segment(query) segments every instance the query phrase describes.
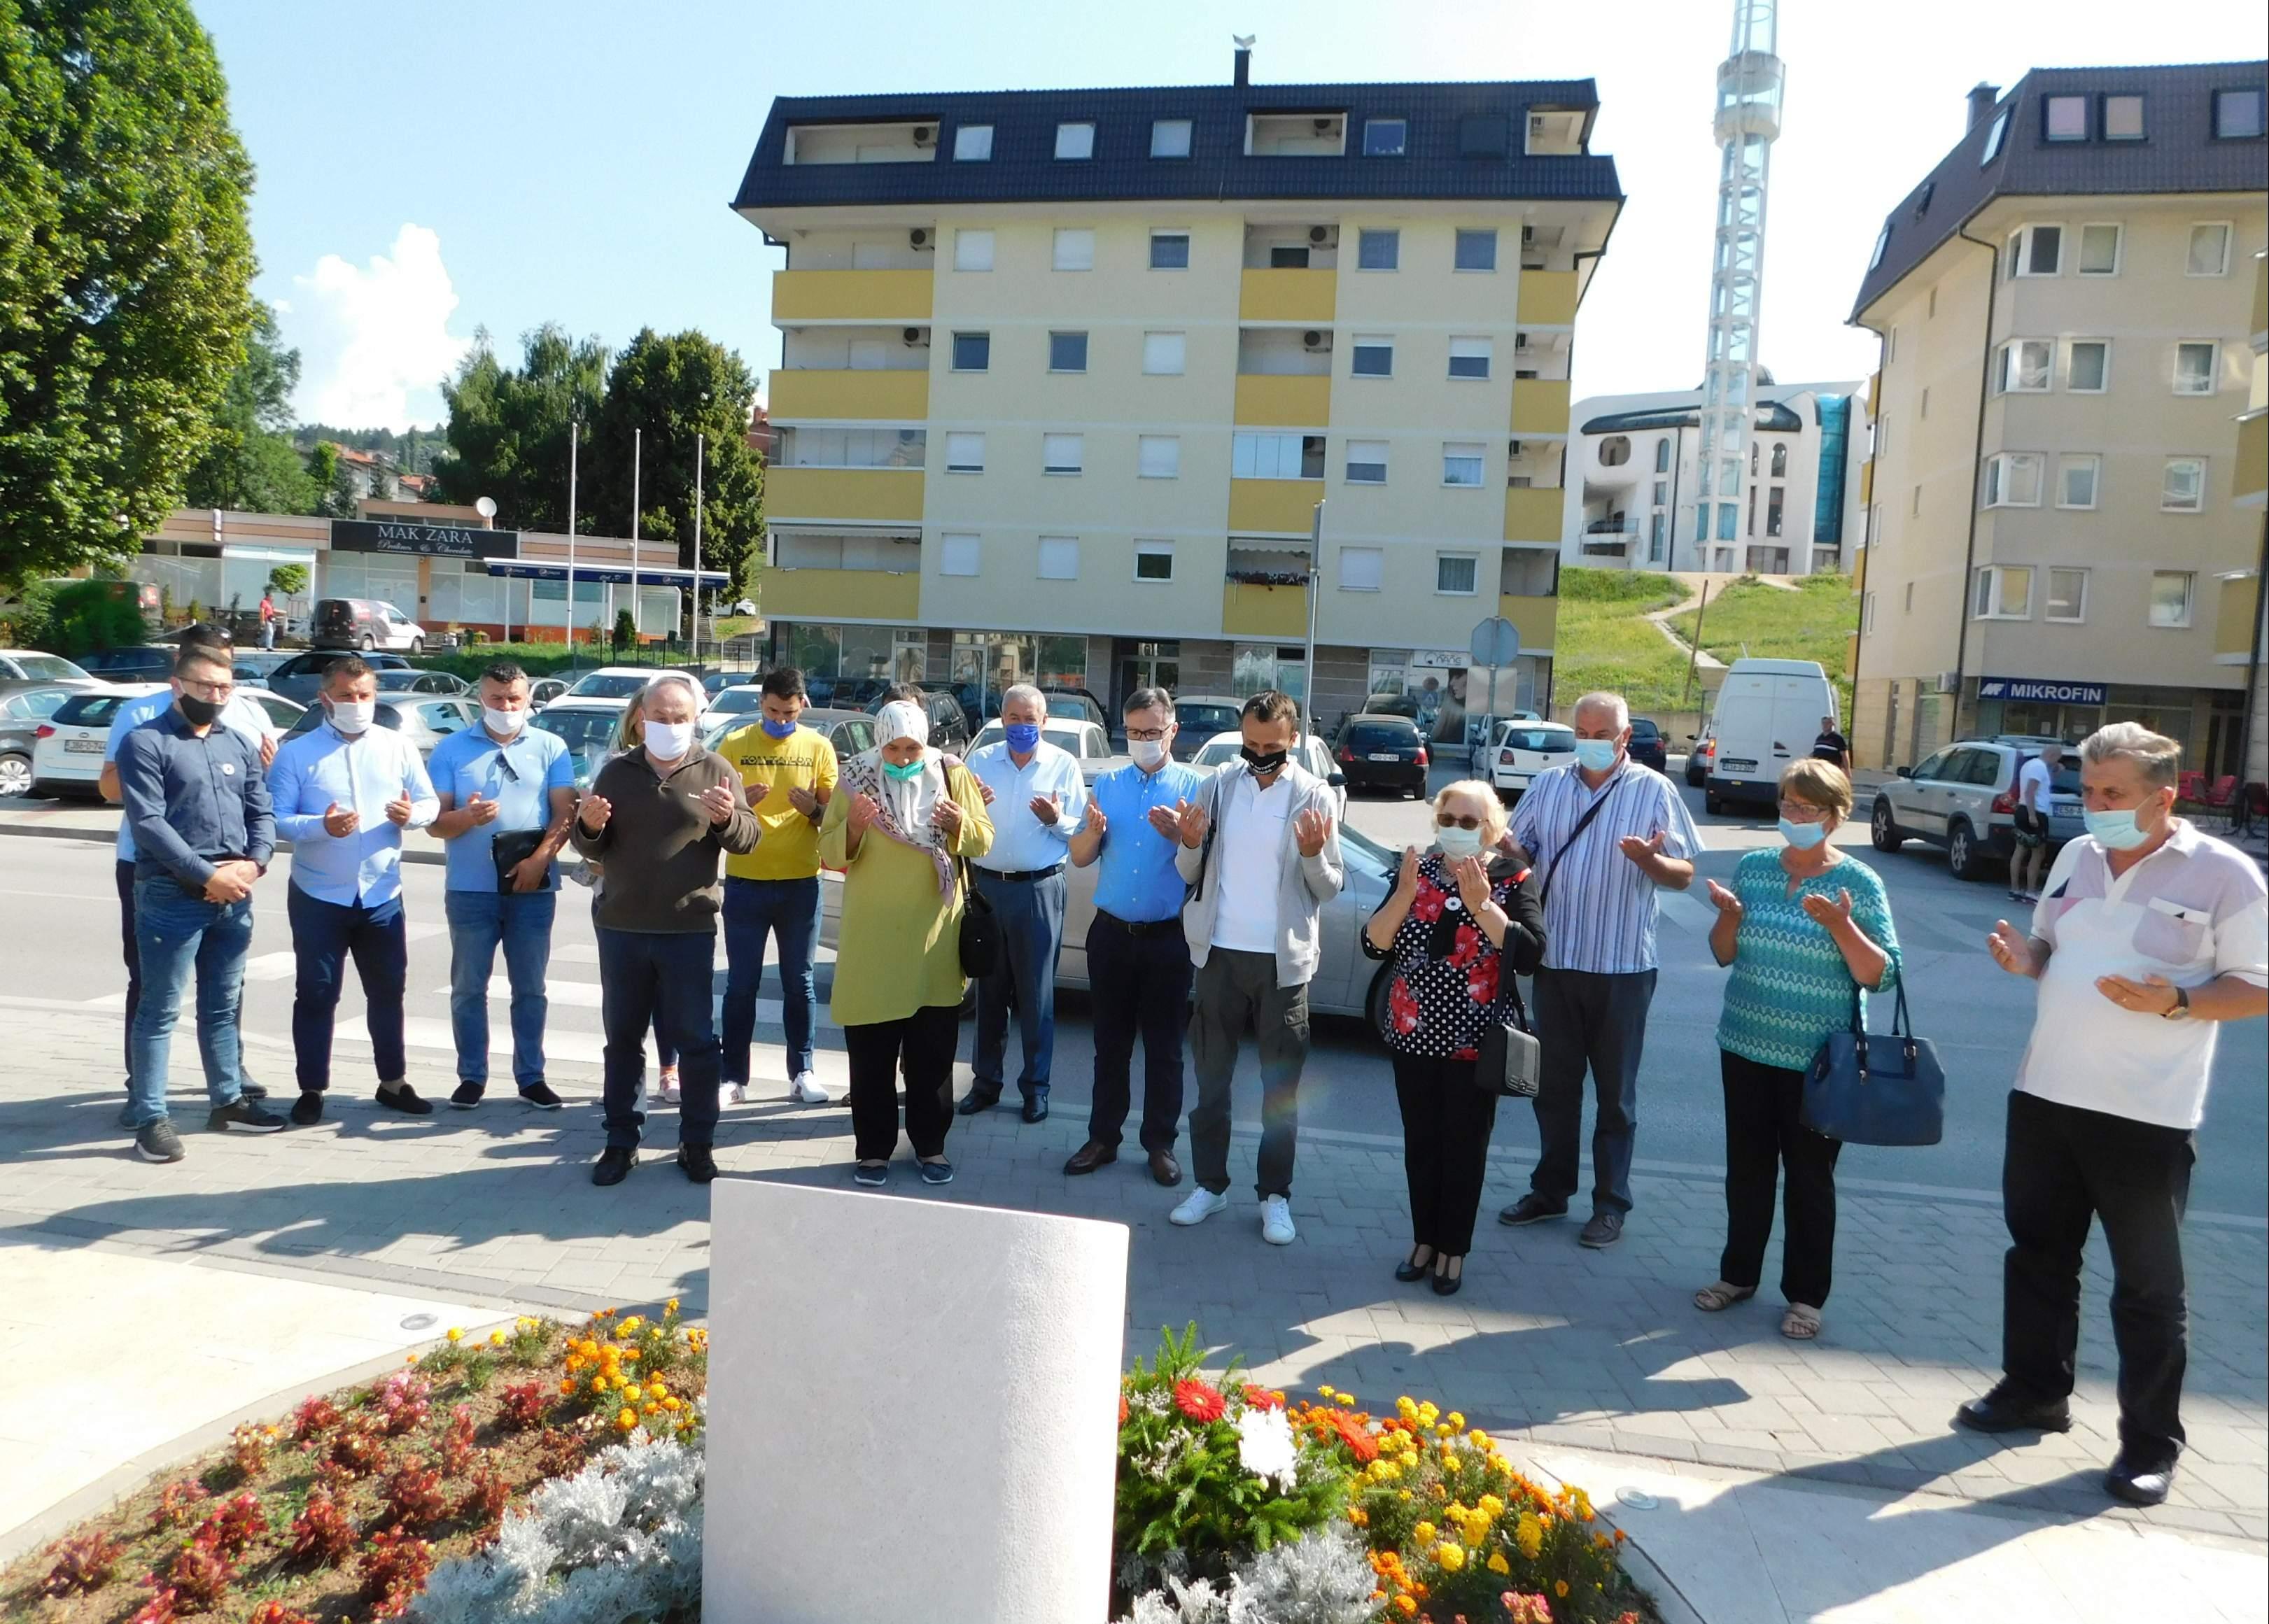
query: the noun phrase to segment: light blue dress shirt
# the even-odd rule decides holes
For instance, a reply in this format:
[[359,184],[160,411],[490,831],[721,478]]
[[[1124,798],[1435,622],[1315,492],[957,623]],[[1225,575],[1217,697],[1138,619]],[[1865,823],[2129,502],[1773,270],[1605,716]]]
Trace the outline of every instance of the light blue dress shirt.
[[1149,811],[1156,807],[1174,808],[1179,801],[1196,796],[1204,775],[1186,764],[1170,762],[1149,774],[1132,764],[1099,777],[1092,792],[1108,823],[1098,862],[1095,906],[1128,923],[1157,923],[1179,916],[1189,889],[1175,866],[1176,840],[1157,833],[1149,823]]
[[[268,774],[278,835],[293,842],[292,883],[315,899],[343,906],[378,906],[400,895],[399,863],[403,828],[391,822],[385,814],[388,804],[406,794],[412,804],[409,830],[428,826],[439,814],[438,800],[416,748],[395,730],[373,723],[362,735],[350,739],[328,723],[289,740],[278,750]],[[356,831],[341,838],[327,832],[323,816],[333,804],[355,811],[359,820]]]
[[[436,790],[451,797],[452,807],[462,811],[476,794],[499,805],[495,820],[444,841],[447,890],[497,892],[500,887],[491,855],[494,840],[499,833],[545,829],[551,821],[551,790],[574,788],[574,768],[561,736],[526,725],[506,743],[499,744],[482,726],[449,734],[435,746],[426,769]],[[555,866],[551,886],[556,890],[558,877]]]
[[[105,764],[115,764],[121,744],[125,735],[172,707],[175,698],[169,688],[122,703],[115,713],[106,739]],[[267,713],[254,699],[240,692],[233,694],[219,719],[222,726],[257,746],[275,729]],[[129,819],[122,818],[116,845],[116,860],[128,864],[135,863],[137,855]]]
[[[1066,861],[1068,839],[1085,816],[1086,788],[1076,758],[1043,739],[1024,768],[1016,767],[1005,740],[977,749],[967,756],[965,764],[994,794],[987,809],[994,831],[992,845],[975,867],[995,873],[1023,873],[1046,869]],[[1056,796],[1060,813],[1054,824],[1044,823],[1030,808],[1034,795]]]

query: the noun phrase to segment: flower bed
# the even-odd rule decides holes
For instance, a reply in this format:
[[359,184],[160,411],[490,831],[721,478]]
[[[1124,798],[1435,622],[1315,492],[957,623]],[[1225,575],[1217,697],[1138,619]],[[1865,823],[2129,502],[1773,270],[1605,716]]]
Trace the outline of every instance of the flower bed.
[[[476,1346],[460,1335],[371,1386],[307,1399],[276,1425],[240,1428],[226,1448],[159,1480],[0,1576],[0,1617],[46,1624],[344,1624],[400,1617],[425,1624],[691,1624],[698,1620],[707,1337],[680,1324],[675,1301],[658,1319],[602,1312],[577,1331],[528,1318]],[[1310,1402],[1200,1369],[1195,1325],[1132,1367],[1120,1397],[1113,1613],[1136,1624],[1653,1624],[1653,1611],[1621,1568],[1621,1533],[1602,1531],[1581,1490],[1551,1491],[1519,1474],[1485,1434],[1408,1397],[1381,1418],[1327,1386]]]

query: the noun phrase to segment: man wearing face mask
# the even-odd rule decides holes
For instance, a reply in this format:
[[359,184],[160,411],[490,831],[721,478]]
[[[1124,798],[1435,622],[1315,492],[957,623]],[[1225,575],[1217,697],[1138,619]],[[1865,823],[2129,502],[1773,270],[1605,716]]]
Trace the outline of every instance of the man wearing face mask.
[[399,868],[403,834],[433,823],[440,803],[418,751],[398,731],[376,724],[376,674],[362,659],[348,655],[326,668],[319,692],[327,721],[279,747],[268,777],[279,833],[294,844],[288,900],[297,969],[292,1027],[299,1096],[290,1115],[302,1126],[320,1121],[329,1083],[335,1018],[350,956],[364,989],[381,1106],[409,1115],[427,1116],[432,1109],[407,1082],[403,1031],[408,941]]
[[2145,1507],[2164,1502],[2185,1436],[2178,1414],[2186,1362],[2187,1303],[2180,1233],[2220,1023],[2269,1013],[2269,904],[2260,871],[2244,853],[2174,816],[2181,746],[2129,721],[2102,727],[2080,746],[2087,835],[2062,848],[2025,933],[1999,920],[1987,944],[2002,969],[2039,982],[2036,1021],[2008,1104],[2003,1186],[2011,1245],[2005,1259],[2003,1380],[1956,1411],[1957,1423],[1984,1432],[2070,1428],[2083,1250],[2093,1221],[2100,1217],[2112,1262],[2110,1311],[2118,1358],[2119,1450],[2103,1482],[2111,1497]]
[[543,1040],[548,1008],[546,978],[557,896],[556,855],[565,844],[575,802],[573,769],[562,738],[530,726],[529,681],[521,666],[506,661],[487,668],[477,683],[483,725],[451,734],[436,745],[427,764],[440,808],[430,832],[446,844],[446,907],[451,939],[451,1009],[459,1083],[450,1100],[457,1109],[476,1109],[484,1096],[489,1075],[489,984],[501,945],[510,988],[514,1079],[522,1101],[538,1110],[558,1110],[562,1103],[545,1081]]
[[654,677],[642,692],[643,747],[610,758],[581,801],[572,831],[578,850],[605,865],[605,886],[596,912],[605,1033],[604,1118],[608,1143],[592,1172],[595,1185],[617,1185],[634,1166],[644,1118],[637,1105],[649,1028],[666,1035],[678,1053],[682,1094],[677,1164],[691,1182],[706,1185],[714,1179],[713,1140],[720,1104],[720,1052],[713,1015],[713,963],[721,902],[720,858],[753,850],[760,833],[737,773],[723,757],[701,747],[696,727],[704,696],[691,677],[673,671]]
[[957,1108],[966,1117],[997,1104],[1004,1082],[1009,1011],[1016,1010],[1023,1056],[1018,1081],[1024,1123],[1036,1124],[1046,1118],[1053,1054],[1056,963],[1062,938],[1067,891],[1064,867],[1071,833],[1084,820],[1087,794],[1077,759],[1042,737],[1047,702],[1038,688],[1020,683],[1005,690],[1001,705],[1003,740],[972,749],[966,763],[990,811],[994,833],[990,849],[972,863],[979,893],[991,903],[1001,930],[1002,952],[996,970],[979,981],[972,1087]]
[[1517,807],[1512,836],[1534,858],[1546,919],[1547,948],[1534,982],[1541,1071],[1534,1106],[1542,1150],[1527,1195],[1500,1213],[1500,1222],[1517,1226],[1563,1216],[1578,1188],[1584,1078],[1588,1068],[1597,1098],[1593,1215],[1579,1235],[1581,1244],[1600,1249],[1617,1243],[1632,1202],[1629,1177],[1636,1131],[1636,1081],[1657,969],[1658,890],[1687,888],[1701,839],[1676,789],[1665,776],[1629,758],[1629,709],[1620,695],[1597,691],[1578,699],[1573,714],[1575,761],[1536,776]]
[[1297,1141],[1297,1092],[1308,1047],[1307,988],[1320,960],[1319,913],[1345,882],[1329,787],[1289,759],[1300,727],[1297,705],[1286,694],[1268,690],[1246,700],[1241,715],[1242,759],[1225,764],[1201,784],[1196,796],[1149,814],[1154,828],[1176,833],[1178,871],[1194,888],[1183,914],[1185,936],[1195,967],[1192,1044],[1200,1095],[1189,1121],[1197,1188],[1169,1214],[1175,1224],[1194,1226],[1228,1206],[1231,1082],[1238,1052],[1248,1027],[1256,1034],[1262,1078],[1262,1134],[1257,1166],[1263,1239],[1287,1245],[1297,1236],[1288,1202]]
[[[1140,1142],[1155,1183],[1173,1188],[1182,1178],[1174,1153],[1183,1099],[1183,1044],[1193,969],[1179,917],[1189,890],[1175,864],[1180,837],[1171,814],[1197,794],[1204,775],[1171,757],[1177,724],[1171,695],[1161,688],[1144,687],[1128,695],[1123,710],[1130,764],[1098,778],[1068,851],[1075,867],[1100,863],[1086,949],[1096,1053],[1087,1142],[1065,1163],[1067,1175],[1084,1175],[1116,1160],[1130,1103],[1132,1056],[1138,1034],[1144,1050],[1145,1083]],[[1153,814],[1170,815],[1155,827]]]
[[750,1098],[750,1055],[768,936],[777,942],[790,1101],[824,1105],[832,1096],[813,1071],[814,955],[822,910],[817,829],[839,779],[839,764],[828,737],[797,722],[808,701],[803,672],[785,666],[762,678],[759,718],[723,735],[716,752],[736,769],[761,833],[753,852],[727,856],[722,914],[728,975],[723,1007],[722,1074],[731,1099],[737,1104]]

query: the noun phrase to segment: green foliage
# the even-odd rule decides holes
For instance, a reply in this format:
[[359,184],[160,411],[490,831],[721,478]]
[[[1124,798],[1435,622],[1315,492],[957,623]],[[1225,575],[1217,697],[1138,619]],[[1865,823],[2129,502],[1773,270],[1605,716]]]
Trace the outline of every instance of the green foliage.
[[351,470],[342,462],[337,444],[318,441],[308,455],[307,473],[318,491],[313,510],[317,515],[334,518],[353,518],[357,498]]
[[133,602],[120,595],[113,583],[102,580],[85,580],[56,585],[41,590],[44,613],[37,632],[37,646],[69,657],[112,647],[142,643],[146,636],[146,624],[141,610]]
[[[1851,701],[1849,669],[1850,638],[1857,628],[1859,603],[1849,575],[1820,574],[1792,579],[1793,591],[1745,576],[1712,594],[1700,617],[1704,650],[1728,664],[1743,656],[1816,661],[1842,693],[1842,714],[1849,718]],[[1673,617],[1672,625],[1690,642],[1694,639],[1696,615],[1690,610]]]
[[293,564],[277,565],[270,571],[266,582],[267,588],[271,594],[289,598],[306,591],[310,584],[310,574],[307,566]]
[[1689,594],[1678,580],[1660,573],[1570,567],[1562,569],[1555,641],[1554,695],[1563,705],[1588,691],[1606,690],[1622,693],[1637,713],[1678,708],[1687,673],[1687,658],[1644,616],[1683,602]]
[[421,475],[432,472],[435,462],[446,453],[447,441],[440,429],[413,426],[399,434],[388,428],[346,428],[323,424],[300,424],[292,431],[292,444],[304,454],[325,439],[349,449],[384,454],[399,472]]
[[246,210],[253,171],[228,119],[226,85],[211,42],[186,0],[0,0],[0,581],[14,581],[131,553],[179,500],[194,464],[215,437],[214,423],[257,318],[248,287],[255,264]]
[[638,639],[636,620],[632,611],[628,607],[617,609],[611,632],[611,646],[618,652],[634,646]]
[[[440,501],[468,504],[487,495],[499,504],[499,523],[519,529],[558,532],[566,530],[571,424],[579,417],[588,432],[604,395],[608,351],[597,338],[573,339],[558,326],[548,324],[525,336],[521,365],[509,368],[499,361],[484,328],[443,393],[449,407],[448,454],[435,468]],[[579,517],[579,529],[595,528]]]
[[254,328],[247,339],[243,361],[232,375],[216,417],[214,439],[189,472],[183,501],[189,506],[299,514],[313,511],[320,489],[308,475],[290,439],[292,392],[297,388],[300,366],[298,351],[279,349],[273,314],[264,304],[256,306]]

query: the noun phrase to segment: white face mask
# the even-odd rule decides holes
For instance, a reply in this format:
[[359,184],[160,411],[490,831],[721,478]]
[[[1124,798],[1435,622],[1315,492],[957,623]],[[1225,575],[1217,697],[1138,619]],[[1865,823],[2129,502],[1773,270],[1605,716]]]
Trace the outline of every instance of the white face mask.
[[1146,770],[1155,768],[1164,762],[1168,753],[1168,746],[1164,741],[1140,740],[1128,742],[1128,752],[1133,761],[1139,766]]
[[676,760],[686,755],[693,742],[696,725],[691,722],[666,723],[649,719],[644,722],[644,743],[650,755],[660,760]]
[[526,723],[528,713],[525,710],[502,710],[484,706],[483,712],[485,727],[493,734],[509,737],[516,734]]
[[356,701],[328,700],[330,722],[341,734],[353,736],[366,733],[374,720],[377,702],[373,699]]

